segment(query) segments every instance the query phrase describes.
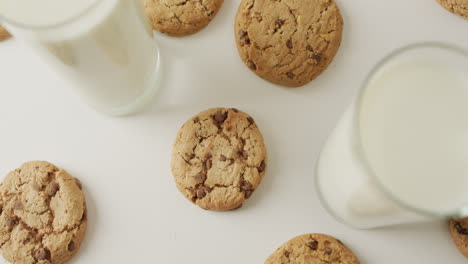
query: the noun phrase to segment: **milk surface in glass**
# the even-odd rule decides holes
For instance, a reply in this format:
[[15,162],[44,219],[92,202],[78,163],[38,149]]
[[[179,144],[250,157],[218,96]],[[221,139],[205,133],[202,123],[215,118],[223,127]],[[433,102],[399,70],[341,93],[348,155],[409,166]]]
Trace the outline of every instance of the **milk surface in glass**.
[[98,110],[117,115],[130,113],[137,110],[150,100],[156,91],[156,75],[159,59],[158,49],[153,39],[153,34],[145,15],[140,1],[131,0],[0,0],[0,17],[4,17],[4,24],[15,36],[24,40],[36,51],[68,81],[71,81],[73,85],[89,104]]
[[368,82],[359,101],[357,99],[344,115],[326,144],[319,159],[317,169],[318,176],[317,180],[318,188],[324,203],[335,216],[354,226],[363,227],[392,224],[410,219],[419,220],[423,215],[446,216],[465,214],[459,210],[468,206],[468,91],[468,60],[459,54],[445,53],[440,54],[422,51],[398,58],[382,67]]

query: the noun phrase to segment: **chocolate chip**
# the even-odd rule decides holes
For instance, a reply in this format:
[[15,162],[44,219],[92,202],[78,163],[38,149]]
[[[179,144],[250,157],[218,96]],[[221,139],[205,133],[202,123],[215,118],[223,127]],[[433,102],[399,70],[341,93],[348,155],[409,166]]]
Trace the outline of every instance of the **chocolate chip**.
[[50,259],[50,252],[42,247],[34,252],[34,258],[38,261],[49,259]]
[[34,236],[34,237],[35,242],[39,242],[42,241],[43,235],[38,233],[37,232]]
[[209,158],[206,162],[206,169],[208,170],[212,168],[212,160],[210,159]]
[[3,210],[2,206],[0,204],[0,216],[2,214]]
[[254,16],[257,21],[260,22],[262,21],[262,16],[260,12],[255,12]]
[[76,178],[74,178],[75,180],[75,182],[79,189],[82,190],[82,186],[81,181]]
[[74,251],[76,247],[75,243],[73,242],[75,241],[70,241],[70,243],[68,245],[68,250],[70,251]]
[[468,235],[468,229],[464,228],[460,222],[455,222],[454,226],[457,232],[458,233],[462,235]]
[[238,113],[239,111],[239,110],[235,108],[231,108],[231,109],[233,112]]
[[291,72],[287,72],[286,74],[288,78],[293,79],[295,78],[295,74]]
[[18,201],[15,202],[13,207],[14,207],[15,210],[23,210],[24,208],[24,206],[22,202],[18,200]]
[[274,23],[275,23],[275,26],[279,28],[283,25],[285,21],[280,19],[276,19]]
[[241,29],[239,32],[239,37],[241,41],[241,44],[243,45],[247,44],[245,45],[250,45],[250,40],[247,32]]
[[244,149],[241,153],[244,160],[247,160],[248,158],[248,152],[245,150]]
[[313,52],[314,52],[314,50],[311,45],[307,45],[306,48],[308,51]]
[[56,176],[54,172],[48,172],[48,179],[50,180],[55,179]]
[[194,123],[198,123],[200,121],[199,117],[195,117],[193,120]]
[[330,255],[331,255],[332,251],[333,250],[329,248],[325,248],[325,254]]
[[57,191],[59,190],[59,186],[56,181],[51,181],[53,182],[50,182],[46,188],[46,191],[48,195],[52,197],[56,195]]
[[246,181],[244,181],[241,185],[240,189],[244,192],[244,195],[247,200],[252,194],[253,192],[253,186],[250,182]]
[[211,190],[211,189],[205,186],[200,186],[196,191],[196,197],[199,199],[203,199]]
[[251,125],[255,123],[254,119],[253,118],[249,116],[248,118],[247,116],[247,120],[250,124]]
[[200,184],[201,183],[205,182],[206,178],[207,178],[205,173],[202,172],[194,176],[195,181]]
[[320,62],[322,58],[320,54],[313,54],[312,57],[315,61]]
[[289,258],[290,252],[286,251],[285,250],[284,255],[286,258]]
[[11,228],[15,226],[16,222],[16,219],[15,218],[8,215],[5,218],[5,220],[7,227]]
[[313,241],[307,242],[305,245],[310,248],[310,249],[314,251],[318,249],[318,242],[314,240]]
[[223,155],[220,155],[220,161],[224,162],[225,161],[227,160],[227,157]]
[[223,113],[222,110],[220,110],[216,112],[213,118],[214,118],[214,119],[218,124],[222,124],[227,118],[227,113]]
[[290,49],[294,48],[293,47],[293,44],[291,39],[290,39],[286,42],[286,46]]
[[342,245],[344,245],[342,241],[338,239],[337,238],[337,242],[341,244]]
[[262,161],[259,167],[257,168],[259,173],[263,172],[263,170],[264,172],[266,168],[266,164],[265,161]]
[[241,29],[240,31],[239,29],[239,35],[240,39],[242,39],[248,36],[248,33],[245,31]]
[[187,160],[190,160],[194,158],[195,156],[195,154],[193,153],[185,153],[185,156]]
[[248,61],[248,66],[251,70],[255,71],[257,68],[256,64],[251,60]]

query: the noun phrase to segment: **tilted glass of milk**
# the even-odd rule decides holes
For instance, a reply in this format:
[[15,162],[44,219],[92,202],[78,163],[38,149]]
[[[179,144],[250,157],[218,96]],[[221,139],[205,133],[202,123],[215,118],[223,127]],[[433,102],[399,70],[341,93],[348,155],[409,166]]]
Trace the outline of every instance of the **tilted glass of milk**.
[[369,228],[430,219],[468,216],[468,52],[452,46],[438,43],[413,44],[396,51],[382,61],[371,73],[365,82],[359,95],[344,114],[326,143],[317,162],[316,171],[316,187],[323,205],[330,213],[343,222],[358,228]]
[[157,86],[159,63],[159,50],[153,38],[153,33],[148,22],[140,0],[0,0],[0,21],[15,37],[23,40],[28,44],[50,65],[71,84],[87,103],[97,110],[112,115],[124,115],[136,112],[151,101],[157,90]]

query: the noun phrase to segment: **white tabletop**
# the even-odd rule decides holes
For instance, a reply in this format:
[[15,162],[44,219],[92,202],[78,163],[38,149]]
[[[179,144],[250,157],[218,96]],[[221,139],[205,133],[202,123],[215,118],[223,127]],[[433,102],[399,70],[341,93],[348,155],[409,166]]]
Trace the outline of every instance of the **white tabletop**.
[[[157,34],[164,59],[164,76],[159,96],[147,111],[129,118],[111,118],[96,113],[81,103],[67,84],[18,41],[13,39],[0,44],[0,176],[30,160],[48,160],[67,170],[83,182],[89,209],[89,228],[81,249],[71,263],[192,263],[215,264],[262,263],[280,245],[296,235],[311,232],[319,232],[334,235],[349,245],[364,264],[425,263],[441,263],[460,264],[466,262],[453,245],[444,222],[437,222],[403,226],[367,231],[354,230],[336,221],[324,211],[316,197],[313,184],[313,165],[321,146],[340,115],[359,88],[364,78],[376,61],[395,48],[417,41],[442,41],[468,47],[468,22],[446,11],[433,0],[337,0],[345,20],[344,38],[339,53],[327,71],[314,81],[302,88],[288,89],[268,83],[251,73],[239,58],[234,41],[234,17],[240,0],[226,0],[219,14],[207,28],[194,36],[183,38],[172,38]],[[264,134],[269,153],[269,169],[260,187],[241,209],[230,212],[213,212],[203,211],[186,200],[176,189],[169,167],[171,149],[176,133],[185,120],[197,112],[212,106],[228,106],[237,107],[253,115]]]

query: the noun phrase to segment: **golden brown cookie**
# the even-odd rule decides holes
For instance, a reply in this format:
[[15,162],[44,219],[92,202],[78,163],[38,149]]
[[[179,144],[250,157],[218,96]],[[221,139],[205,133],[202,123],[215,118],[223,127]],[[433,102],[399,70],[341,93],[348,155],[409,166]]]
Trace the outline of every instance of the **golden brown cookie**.
[[153,29],[157,30],[172,36],[186,36],[197,32],[206,27],[215,16],[223,3],[223,0],[144,0],[145,9],[152,25]]
[[10,37],[11,36],[9,32],[3,27],[0,24],[0,41],[4,40]]
[[238,49],[241,58],[248,67],[259,76],[271,82],[292,87],[302,86],[313,80],[327,68],[337,52],[341,43],[343,26],[343,20],[338,7],[333,0],[242,0],[235,21],[235,36]]
[[266,261],[265,264],[326,264],[330,263],[337,264],[360,264],[359,260],[354,255],[342,242],[330,236],[321,234],[307,234],[293,238],[276,250]]
[[450,11],[467,19],[468,19],[468,0],[437,0],[443,7]]
[[87,221],[85,198],[81,190],[81,184],[64,170],[58,168],[47,162],[26,162],[19,168],[9,173],[0,186],[0,250],[5,259],[14,264],[62,264],[72,258],[78,250],[86,231]]
[[465,219],[461,219],[453,220],[449,221],[449,227],[451,235],[455,244],[461,253],[467,258],[468,258],[468,218],[463,218]]
[[173,149],[171,166],[177,187],[185,197],[204,209],[218,211],[237,209],[249,198],[262,181],[267,165],[267,153],[262,135],[252,117],[236,109],[216,108],[207,110],[198,114],[186,122],[178,133]]

